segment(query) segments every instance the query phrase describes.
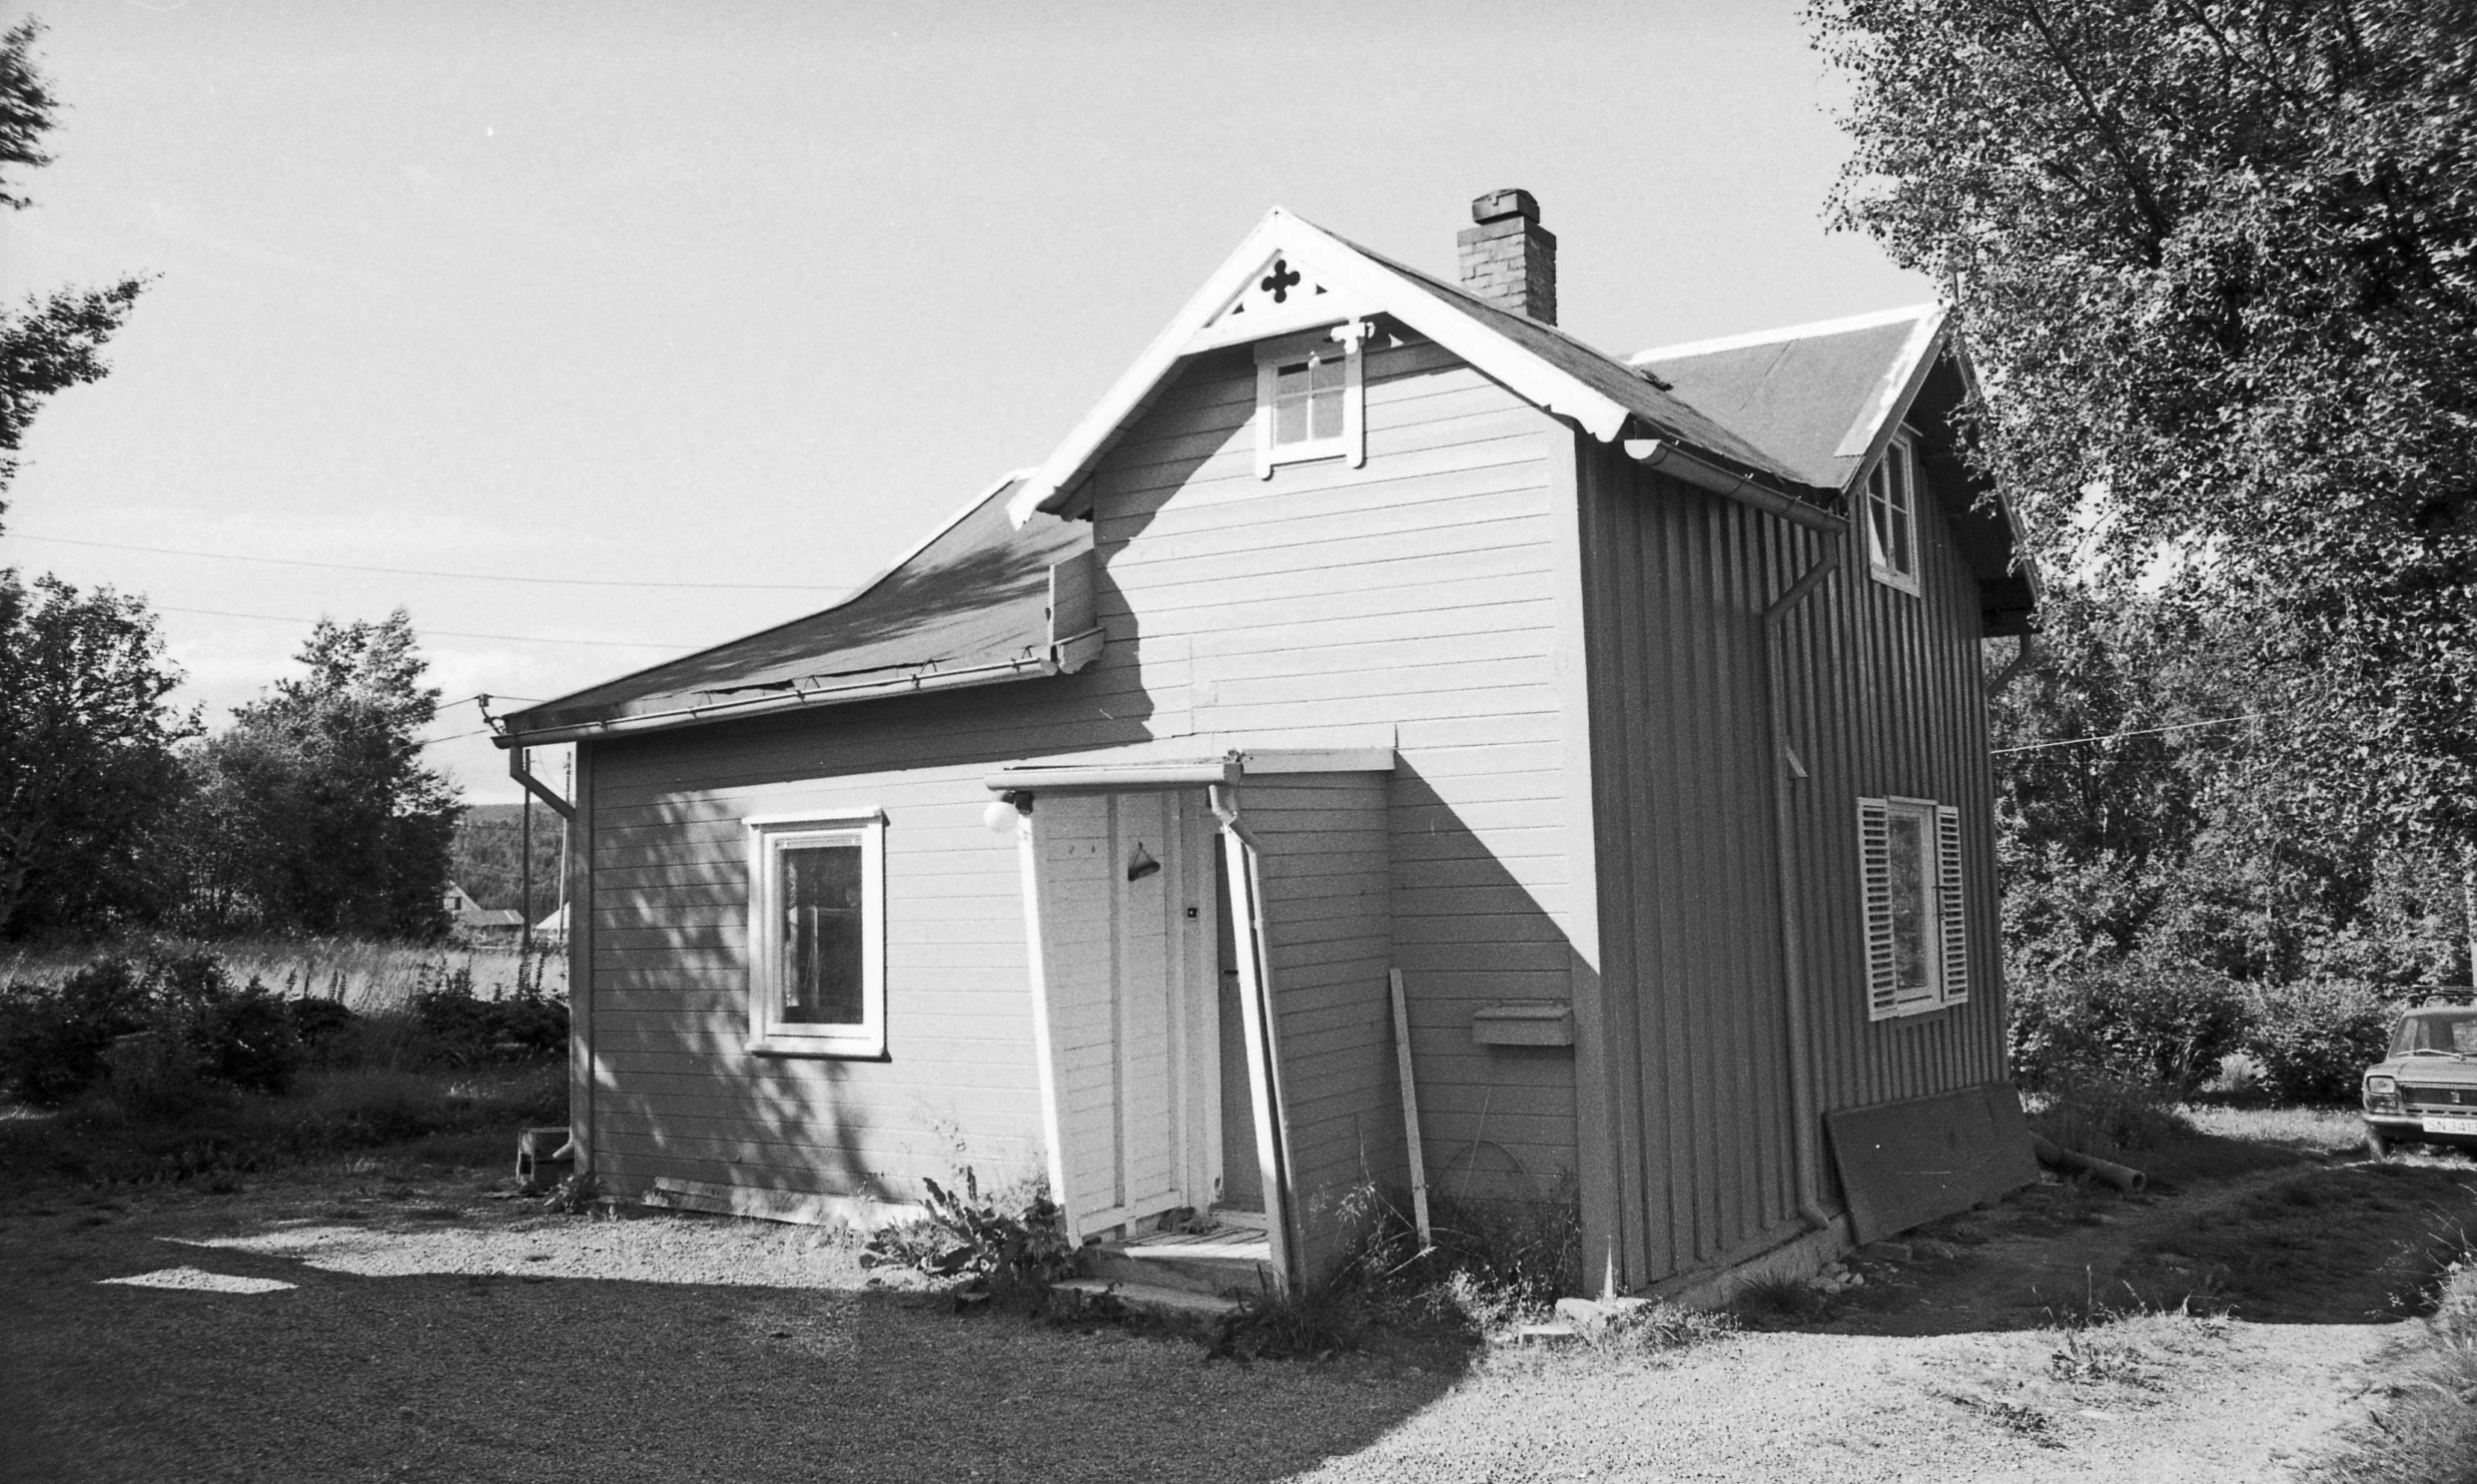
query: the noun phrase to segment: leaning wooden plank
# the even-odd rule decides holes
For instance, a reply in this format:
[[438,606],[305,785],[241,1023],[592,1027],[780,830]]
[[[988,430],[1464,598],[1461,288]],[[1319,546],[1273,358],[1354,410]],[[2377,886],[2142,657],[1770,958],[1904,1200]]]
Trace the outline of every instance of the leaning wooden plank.
[[1406,1133],[1406,1143],[1416,1224],[1422,1249],[1432,1246],[1429,1206],[1402,975],[1398,968],[1388,970],[1395,1044]]

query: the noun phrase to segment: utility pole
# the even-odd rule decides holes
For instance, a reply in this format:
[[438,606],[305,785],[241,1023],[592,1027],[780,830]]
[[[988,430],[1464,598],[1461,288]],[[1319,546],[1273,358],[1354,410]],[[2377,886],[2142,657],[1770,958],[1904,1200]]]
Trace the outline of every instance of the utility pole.
[[523,795],[520,832],[520,897],[518,910],[521,921],[519,969],[529,956],[532,948],[532,923],[530,887],[530,849],[533,798],[529,789]]

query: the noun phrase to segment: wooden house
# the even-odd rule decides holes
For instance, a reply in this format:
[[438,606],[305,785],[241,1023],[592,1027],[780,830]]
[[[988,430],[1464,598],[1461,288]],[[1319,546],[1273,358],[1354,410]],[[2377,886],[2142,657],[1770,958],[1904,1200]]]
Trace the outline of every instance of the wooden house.
[[478,943],[495,943],[511,941],[522,932],[523,920],[519,913],[508,909],[484,909],[458,884],[450,882],[443,896],[442,905],[452,933]]
[[1159,1226],[1215,1226],[1287,1281],[1329,1264],[1347,1238],[1350,1191],[1410,1180],[1390,974],[1400,974],[1426,1180],[1444,1194],[1576,1207],[1591,1286],[1676,1284],[1785,1251],[1818,1263],[1840,1245],[1978,1200],[2025,1176],[2027,1152],[2004,1068],[1992,806],[1979,640],[2021,631],[2036,594],[2005,509],[1952,452],[1970,367],[1932,309],[1612,358],[1556,328],[1554,242],[1525,192],[1476,202],[1456,284],[1432,278],[1273,210],[1045,463],[998,481],[856,596],[826,611],[507,716],[501,746],[576,743],[573,1122],[587,1162],[608,1185],[685,1205],[871,1224],[917,1200],[924,1177],[1046,1174],[1078,1235],[1141,1246]]

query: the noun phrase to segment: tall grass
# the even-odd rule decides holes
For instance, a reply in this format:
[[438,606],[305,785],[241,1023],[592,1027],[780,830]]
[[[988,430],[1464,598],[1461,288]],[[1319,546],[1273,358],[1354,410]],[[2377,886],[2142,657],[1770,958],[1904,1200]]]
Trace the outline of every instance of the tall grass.
[[413,992],[464,975],[478,998],[495,999],[515,994],[521,981],[537,983],[542,994],[557,998],[567,994],[567,964],[564,952],[538,946],[529,966],[515,946],[425,945],[343,937],[209,940],[167,937],[111,943],[0,950],[0,983],[55,984],[101,955],[115,953],[142,958],[204,952],[218,957],[236,984],[257,980],[280,997],[334,999],[363,1014],[404,1007]]

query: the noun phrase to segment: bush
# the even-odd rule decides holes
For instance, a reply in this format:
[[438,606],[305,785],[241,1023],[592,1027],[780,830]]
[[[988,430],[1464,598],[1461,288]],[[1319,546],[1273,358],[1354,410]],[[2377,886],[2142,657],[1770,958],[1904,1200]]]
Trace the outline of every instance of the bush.
[[12,983],[0,1004],[0,1084],[17,1097],[39,1106],[57,1106],[75,1099],[104,1075],[106,1054],[117,1039],[147,1030],[151,995],[137,972],[126,960],[105,957],[72,974],[56,986]]
[[282,1001],[295,1037],[305,1048],[316,1048],[332,1042],[351,1028],[360,1017],[341,1001],[331,999],[305,998]]
[[[302,1058],[289,1011],[256,980],[237,990],[212,955],[186,954],[153,960],[141,971],[118,957],[103,958],[65,978],[58,987],[11,986],[0,1022],[0,1078],[13,1095],[40,1106],[60,1106],[91,1090],[108,1072],[143,1085],[140,1101],[169,1109],[184,1105],[186,1084],[202,1080],[251,1091],[278,1093],[289,1088]],[[144,1035],[148,1043],[115,1054],[116,1043]]]
[[2247,1003],[2233,982],[2197,966],[2126,961],[2103,967],[2019,976],[2013,987],[2008,1051],[2017,1080],[2034,1091],[2091,1082],[2167,1089],[2177,1098],[2189,1097],[2239,1045],[2247,1022]]
[[2251,1005],[2251,1024],[2243,1049],[2259,1069],[2262,1086],[2281,1103],[2354,1103],[2363,1069],[2382,1058],[2396,1008],[2384,1002],[2370,986],[2345,980],[2321,980],[2257,990]]
[[927,1213],[923,1218],[882,1227],[869,1241],[861,1257],[863,1267],[904,1266],[940,1279],[958,1279],[957,1299],[1033,1306],[1045,1300],[1051,1287],[1073,1272],[1074,1248],[1066,1232],[1063,1213],[1043,1185],[1035,1185],[1015,1199],[981,1193],[974,1170],[965,1169],[959,1194],[927,1179]]
[[569,1011],[566,1001],[549,997],[528,984],[505,998],[482,999],[474,994],[469,972],[443,973],[409,997],[408,1007],[417,1024],[437,1041],[444,1054],[464,1065],[490,1061],[555,1057],[565,1052],[569,1035]]
[[2196,1130],[2175,1109],[2176,1094],[2162,1086],[2089,1079],[2051,1087],[2042,1105],[2029,1112],[2031,1129],[2062,1148],[2107,1158],[2154,1149],[2192,1134]]

